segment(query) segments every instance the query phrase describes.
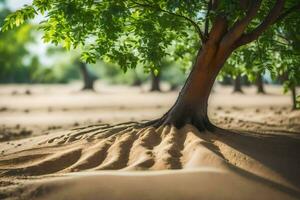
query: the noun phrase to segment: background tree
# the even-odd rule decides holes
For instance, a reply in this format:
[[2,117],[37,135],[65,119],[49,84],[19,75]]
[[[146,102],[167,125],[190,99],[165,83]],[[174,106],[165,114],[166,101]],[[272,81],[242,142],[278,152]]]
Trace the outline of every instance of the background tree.
[[[5,32],[0,32],[0,55],[1,53],[0,62],[0,79],[2,83],[21,82],[31,82],[30,77],[33,70],[29,65],[32,61],[33,57],[31,57],[27,47],[28,42],[33,44],[34,40],[31,34],[32,26],[28,25],[22,25],[16,29]],[[0,26],[2,26],[4,21],[5,16],[7,16],[10,12],[5,5],[3,0],[0,4]],[[38,62],[38,61],[35,57],[35,61]]]
[[290,89],[292,96],[293,109],[300,109],[300,102],[299,104],[300,99],[297,95],[296,86],[300,84],[300,24],[300,20],[298,16],[297,18],[295,13],[292,15],[286,16],[291,20],[286,20],[281,29],[276,30],[277,41],[277,48],[282,62],[281,67],[281,71],[280,69],[281,74],[285,73],[286,77],[284,81],[284,87],[286,92]]
[[161,76],[161,72],[154,73],[156,72],[153,69],[151,72],[151,87],[150,91],[161,91],[160,84]]
[[239,51],[241,52],[232,55],[230,59],[228,59],[220,75],[224,77],[225,76],[230,76],[232,80],[233,86],[233,93],[243,93],[242,88],[242,76],[245,66],[245,62],[243,58],[242,51]]
[[263,77],[261,74],[257,74],[256,81],[257,93],[260,94],[265,94],[264,86]]
[[96,79],[97,79],[95,75],[94,75],[89,71],[86,63],[78,61],[77,64],[79,65],[79,69],[83,80],[83,85],[82,90],[94,90],[94,83]]
[[242,88],[242,80],[240,79],[242,79],[241,75],[237,75],[234,79],[234,88],[233,92],[236,93],[243,93]]
[[[7,17],[3,30],[16,26],[28,19],[32,18],[38,13],[43,13],[47,10],[47,17],[42,26],[45,42],[62,43],[66,48],[82,46],[85,50],[81,58],[87,62],[95,62],[99,56],[103,61],[116,63],[125,71],[129,68],[134,68],[139,64],[143,64],[146,68],[159,70],[163,58],[170,57],[176,61],[187,54],[178,54],[178,51],[189,53],[194,60],[191,71],[175,103],[167,113],[158,119],[145,124],[156,126],[172,124],[179,128],[189,122],[194,125],[200,130],[213,130],[214,126],[210,122],[207,115],[207,106],[210,93],[215,80],[227,60],[234,51],[240,48],[251,48],[251,42],[255,41],[270,27],[276,28],[283,21],[289,25],[287,21],[296,19],[285,17],[299,9],[299,1],[295,0],[283,1],[285,0],[221,1],[214,0],[206,1],[177,1],[127,0],[123,1],[111,0],[96,1],[90,0],[65,1],[57,0],[47,1],[43,0],[34,0],[32,5],[29,5]],[[293,18],[300,18],[294,14]]]

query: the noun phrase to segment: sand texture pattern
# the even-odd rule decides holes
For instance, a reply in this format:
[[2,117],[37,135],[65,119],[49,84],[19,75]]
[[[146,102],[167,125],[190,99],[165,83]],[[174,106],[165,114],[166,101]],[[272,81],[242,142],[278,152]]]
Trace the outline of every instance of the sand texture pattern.
[[[156,190],[163,193],[162,199],[182,199],[181,193],[173,193],[172,191],[181,191],[183,196],[184,190],[178,188],[185,187],[187,192],[186,199],[197,199],[201,197],[208,199],[216,199],[220,198],[231,199],[250,199],[257,191],[261,191],[261,199],[299,199],[300,177],[300,158],[299,154],[300,140],[297,136],[260,135],[247,133],[235,133],[219,129],[219,133],[199,132],[195,127],[188,125],[180,129],[170,126],[138,128],[137,124],[133,122],[111,126],[105,124],[93,125],[31,138],[19,140],[13,145],[9,143],[2,144],[3,151],[0,160],[0,167],[2,187],[0,194],[4,198],[14,198],[17,191],[25,198],[73,199],[96,198],[98,191],[102,191],[101,196],[106,199],[118,199],[122,193],[124,199],[160,199],[159,193],[152,194],[150,190]],[[167,185],[173,186],[171,191]],[[93,185],[89,190],[88,185]],[[137,195],[132,195],[134,191]]]

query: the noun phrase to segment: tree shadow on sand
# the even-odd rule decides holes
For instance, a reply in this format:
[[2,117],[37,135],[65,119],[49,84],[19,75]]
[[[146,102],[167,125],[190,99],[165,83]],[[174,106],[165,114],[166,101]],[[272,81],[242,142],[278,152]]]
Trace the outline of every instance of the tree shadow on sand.
[[[237,164],[227,159],[225,155],[223,155],[230,164],[229,167],[233,169],[241,175],[246,176],[266,184],[276,189],[289,194],[295,197],[300,198],[300,192],[299,190],[300,186],[300,137],[293,135],[283,135],[261,134],[250,132],[245,132],[230,130],[226,130],[219,128],[217,128],[218,135],[216,140],[228,146],[236,151],[243,154],[256,161],[269,171],[269,170],[282,177],[282,178],[293,187],[286,186],[286,184],[281,184],[276,181],[271,180],[256,174],[256,172],[252,173],[252,168],[244,169]],[[222,153],[221,148],[220,151]]]
[[115,125],[101,124],[82,127],[67,131],[60,132],[38,138],[22,149],[11,148],[11,152],[4,153],[0,161],[0,168],[1,176],[18,178],[24,176],[33,178],[42,175],[68,174],[72,172],[108,170],[153,170],[176,169],[195,169],[203,167],[210,167],[226,169],[254,182],[259,183],[296,198],[300,198],[300,155],[300,138],[289,136],[258,134],[247,132],[237,132],[216,128],[215,133],[205,132],[199,132],[193,125],[187,125],[180,129],[167,125],[163,125],[158,128],[152,127],[141,128],[137,122],[129,122]]

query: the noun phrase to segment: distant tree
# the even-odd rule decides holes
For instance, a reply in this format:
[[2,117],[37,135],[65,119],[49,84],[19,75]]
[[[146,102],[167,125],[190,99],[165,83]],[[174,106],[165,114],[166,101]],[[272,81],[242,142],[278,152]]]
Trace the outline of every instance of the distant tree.
[[[297,95],[296,87],[300,85],[300,18],[293,15],[290,15],[285,17],[287,20],[283,23],[281,27],[277,29],[274,29],[273,46],[269,46],[269,54],[272,59],[273,63],[276,68],[271,68],[271,74],[276,74],[277,72],[284,77],[283,82],[284,87],[284,91],[286,92],[290,91],[292,99],[292,109],[300,109],[300,99]],[[299,16],[299,11],[296,15]],[[300,7],[298,6],[298,12]]]
[[257,93],[260,94],[265,94],[264,86],[263,77],[261,74],[257,74],[256,81]]
[[152,69],[151,74],[151,87],[150,91],[161,91],[160,84],[161,76],[161,72],[158,72],[156,75],[155,73]]
[[241,75],[237,75],[233,80],[234,84],[234,88],[233,92],[236,93],[243,93],[242,88],[242,82],[241,78],[242,79]]
[[[31,62],[32,57],[30,57],[30,52],[26,49],[26,44],[35,42],[31,34],[32,30],[32,26],[28,25],[22,25],[16,29],[5,32],[0,32],[0,82],[5,83],[18,82],[22,83],[26,83],[31,82],[30,78],[30,74],[29,74],[32,70],[28,64]],[[0,1],[0,26],[2,26],[4,21],[5,16],[9,14],[10,12],[5,5],[3,0],[2,3]],[[24,62],[27,60],[27,63]]]
[[296,87],[297,86],[293,85],[289,87],[291,88],[290,89],[292,96],[292,109],[294,110],[299,109],[299,102],[297,100]]
[[80,70],[84,85],[83,84],[82,90],[94,90],[94,83],[96,79],[96,76],[91,73],[88,69],[87,64],[83,62],[79,62],[79,66]]
[[[101,1],[87,0],[68,1],[54,0],[49,1],[43,0],[34,0],[32,5],[28,5],[8,16],[2,30],[6,30],[20,24],[25,20],[32,18],[38,13],[43,13],[47,11],[47,18],[41,26],[45,33],[44,40],[55,44],[62,43],[66,48],[82,46],[87,50],[82,54],[82,59],[87,62],[95,62],[99,57],[108,62],[115,62],[125,71],[129,68],[134,68],[140,63],[147,68],[159,70],[162,59],[169,58],[179,61],[187,57],[194,60],[191,71],[175,103],[165,115],[158,119],[144,124],[156,126],[172,124],[179,128],[188,123],[192,124],[200,130],[212,130],[216,127],[210,123],[207,113],[208,98],[215,80],[226,62],[232,54],[239,53],[252,48],[253,41],[260,40],[259,36],[268,34],[268,37],[262,37],[264,46],[272,46],[273,43],[267,40],[274,37],[274,30],[287,25],[292,21],[299,20],[299,10],[300,4],[298,0],[243,0],[229,1],[225,0],[193,1],[183,1],[123,0],[105,0]],[[277,71],[276,66],[266,65],[262,67],[271,71]],[[256,71],[247,65],[244,73]]]

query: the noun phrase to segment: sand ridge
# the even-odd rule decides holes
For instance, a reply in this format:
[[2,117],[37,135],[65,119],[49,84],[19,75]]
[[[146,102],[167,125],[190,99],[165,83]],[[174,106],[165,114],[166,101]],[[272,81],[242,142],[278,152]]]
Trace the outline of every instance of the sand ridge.
[[147,169],[151,170],[174,169],[196,168],[200,166],[208,166],[221,165],[225,162],[217,148],[207,148],[213,144],[198,136],[199,132],[192,126],[187,126],[179,130],[174,127],[168,126],[160,127],[156,129],[154,127],[138,128],[131,127],[132,124],[123,124],[115,126],[102,125],[74,130],[70,132],[40,137],[38,140],[26,145],[30,148],[19,146],[6,149],[8,153],[4,153],[0,160],[0,169],[3,175],[43,175],[57,173],[64,173],[78,171],[109,170],[143,170]]
[[[195,177],[199,177],[196,184],[215,184],[219,187],[229,187],[226,183],[243,184],[247,187],[240,191],[252,191],[258,185],[263,185],[261,190],[267,193],[266,199],[277,196],[281,199],[294,199],[300,195],[300,160],[299,156],[300,148],[300,139],[268,135],[264,136],[255,134],[234,133],[220,129],[218,133],[200,132],[192,125],[187,125],[180,129],[170,126],[162,126],[158,128],[150,127],[140,128],[136,122],[131,122],[115,125],[101,124],[82,127],[67,131],[63,131],[41,136],[19,140],[16,145],[1,143],[3,153],[0,159],[0,177],[3,187],[0,187],[0,197],[10,197],[17,191],[23,191],[21,195],[27,195],[25,199],[36,197],[43,199],[46,193],[40,194],[36,191],[43,187],[50,188],[48,192],[58,190],[60,184],[66,184],[73,188],[69,198],[80,199],[73,190],[89,179],[95,184],[101,183],[96,191],[101,190],[111,199],[119,199],[105,189],[103,178],[107,178],[115,184],[121,184],[117,181],[129,181],[132,185],[137,187],[135,182],[132,182],[130,177],[136,177],[135,172],[157,172],[171,169],[175,170],[173,175],[167,175],[171,185],[176,179],[178,169],[184,181],[190,181],[191,176],[189,172],[193,171]],[[230,199],[239,199],[237,194],[233,193]],[[129,173],[124,175],[118,175],[117,171]],[[62,177],[62,179],[52,180],[51,177]],[[128,192],[129,188],[126,199],[132,199]],[[109,171],[110,175],[100,173]],[[211,181],[208,174],[215,178]],[[192,194],[191,199],[197,199]],[[157,182],[157,178],[150,178]],[[29,195],[28,191],[35,191]],[[99,178],[90,178],[94,175]],[[167,188],[168,183],[162,186]],[[173,189],[179,189],[175,185]],[[231,188],[230,193],[235,189]]]

